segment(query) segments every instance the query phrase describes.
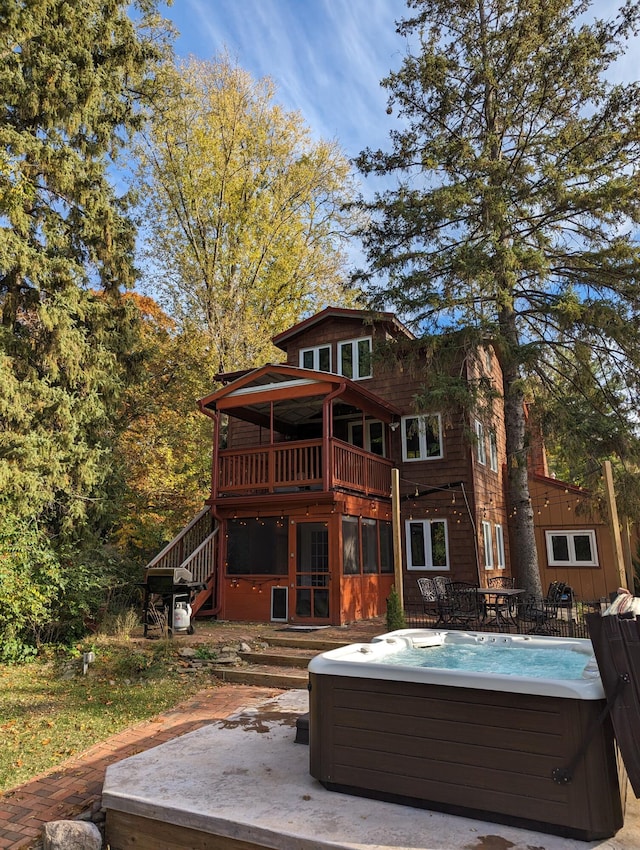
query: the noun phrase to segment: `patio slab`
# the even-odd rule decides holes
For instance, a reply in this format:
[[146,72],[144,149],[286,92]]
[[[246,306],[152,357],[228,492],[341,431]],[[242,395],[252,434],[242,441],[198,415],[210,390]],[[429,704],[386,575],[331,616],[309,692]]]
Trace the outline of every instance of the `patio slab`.
[[183,847],[285,850],[487,850],[637,850],[640,846],[640,804],[629,790],[625,827],[613,838],[595,842],[585,842],[328,791],[309,775],[309,747],[294,743],[297,718],[308,710],[307,691],[294,690],[108,767],[103,790],[103,805],[107,810],[107,838],[112,850],[123,850],[130,847],[178,850]]

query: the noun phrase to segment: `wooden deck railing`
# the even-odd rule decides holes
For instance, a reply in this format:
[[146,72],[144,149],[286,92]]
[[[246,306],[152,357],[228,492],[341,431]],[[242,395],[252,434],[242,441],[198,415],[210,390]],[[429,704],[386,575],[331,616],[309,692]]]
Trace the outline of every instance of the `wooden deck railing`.
[[209,506],[205,507],[199,513],[177,536],[167,544],[164,549],[147,564],[147,568],[157,567],[164,568],[176,568],[183,565],[183,561],[189,557],[209,536],[212,532],[213,526],[213,520]]
[[278,444],[272,446],[238,450],[228,449],[220,451],[220,464],[218,482],[218,493],[228,495],[254,493],[271,493],[311,488],[329,491],[338,487],[347,488],[366,495],[390,496],[392,462],[339,440],[332,439],[329,443],[330,454],[329,479],[325,482],[323,472],[323,441],[315,440]]
[[200,544],[197,549],[182,562],[181,566],[191,572],[193,581],[198,582],[207,583],[215,570],[216,536],[218,532],[218,527]]

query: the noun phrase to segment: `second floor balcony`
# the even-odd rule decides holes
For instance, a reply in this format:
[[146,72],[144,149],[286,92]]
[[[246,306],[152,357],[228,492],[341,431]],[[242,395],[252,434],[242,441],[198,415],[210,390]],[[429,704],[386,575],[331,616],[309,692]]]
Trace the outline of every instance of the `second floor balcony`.
[[327,492],[339,489],[348,490],[362,495],[389,497],[391,488],[391,461],[334,438],[324,441],[320,439],[290,442],[239,450],[227,449],[219,451],[217,480],[214,484],[214,497],[265,494],[317,490]]

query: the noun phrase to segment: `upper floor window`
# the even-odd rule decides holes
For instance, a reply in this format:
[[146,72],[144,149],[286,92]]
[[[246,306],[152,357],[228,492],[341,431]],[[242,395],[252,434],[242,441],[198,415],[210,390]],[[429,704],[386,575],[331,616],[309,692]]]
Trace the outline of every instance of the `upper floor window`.
[[482,465],[486,465],[486,461],[487,459],[486,454],[485,433],[484,424],[478,420],[475,420],[476,451],[477,462]]
[[496,473],[498,470],[498,460],[497,437],[495,430],[492,429],[489,433],[489,453],[490,469]]
[[361,338],[338,343],[338,373],[353,380],[368,378],[372,376],[372,337]]
[[384,427],[382,422],[378,420],[366,420],[364,424],[364,433],[362,422],[355,422],[349,423],[349,442],[353,445],[383,457],[385,456],[384,433]]
[[441,418],[439,414],[427,414],[418,416],[408,416],[402,417],[402,448],[404,461],[413,461],[437,458],[443,458]]
[[299,365],[303,368],[311,369],[317,371],[331,372],[331,346],[325,345],[301,350],[299,356]]
[[417,570],[449,570],[447,531],[446,520],[424,520],[410,520],[406,522],[407,568]]
[[554,530],[545,532],[547,555],[549,566],[598,566],[598,561],[595,530],[580,529],[571,531]]

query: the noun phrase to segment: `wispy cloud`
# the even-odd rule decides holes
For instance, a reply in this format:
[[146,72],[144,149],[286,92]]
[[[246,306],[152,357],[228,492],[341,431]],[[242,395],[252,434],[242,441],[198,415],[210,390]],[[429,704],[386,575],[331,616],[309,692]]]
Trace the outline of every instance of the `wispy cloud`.
[[403,0],[186,0],[182,0],[167,11],[182,34],[176,48],[181,55],[194,54],[208,59],[226,47],[242,67],[257,77],[271,76],[277,87],[277,99],[288,109],[300,110],[315,137],[336,138],[349,156],[355,156],[363,147],[384,145],[390,124],[385,112],[386,95],[378,83],[391,69],[399,67],[404,43],[395,32],[395,21],[407,11]]

